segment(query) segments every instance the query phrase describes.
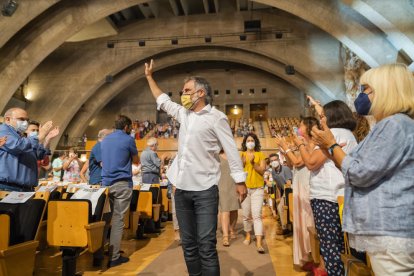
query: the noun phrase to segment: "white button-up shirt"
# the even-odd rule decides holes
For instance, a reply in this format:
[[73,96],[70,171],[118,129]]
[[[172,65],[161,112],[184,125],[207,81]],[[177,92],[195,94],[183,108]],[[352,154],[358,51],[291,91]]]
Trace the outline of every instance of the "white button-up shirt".
[[177,163],[175,175],[175,186],[179,189],[190,191],[199,191],[206,190],[214,185],[218,185],[221,173],[220,168],[219,153],[222,147],[227,155],[232,177],[236,183],[245,182],[246,177],[238,151],[226,115],[210,105],[205,106],[200,112],[194,112],[186,109],[182,106],[172,101],[166,94],[162,94],[157,99],[157,108],[163,110],[176,119],[180,124],[178,147]]

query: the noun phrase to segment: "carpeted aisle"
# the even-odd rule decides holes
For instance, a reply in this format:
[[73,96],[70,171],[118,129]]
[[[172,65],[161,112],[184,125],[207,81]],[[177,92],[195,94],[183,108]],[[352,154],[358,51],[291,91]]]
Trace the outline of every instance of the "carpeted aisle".
[[[255,247],[254,242],[248,246],[242,244],[243,238],[242,234],[238,234],[237,239],[231,241],[231,247],[222,247],[221,242],[222,236],[220,232],[218,235],[218,245],[217,247],[219,255],[221,270],[221,275],[229,276],[250,275],[275,275],[275,273],[266,243],[265,246],[266,254],[257,254]],[[140,273],[137,275],[148,276],[187,275],[187,272],[181,246],[179,246],[177,242],[175,242]],[[239,229],[239,233],[241,233],[241,224],[239,224],[237,229]]]

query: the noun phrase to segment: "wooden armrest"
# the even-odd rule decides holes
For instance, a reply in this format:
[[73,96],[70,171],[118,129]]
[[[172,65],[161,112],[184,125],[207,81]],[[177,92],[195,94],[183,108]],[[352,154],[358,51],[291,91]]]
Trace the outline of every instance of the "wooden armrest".
[[96,252],[102,245],[103,235],[105,225],[105,221],[98,221],[100,222],[96,222],[85,225],[86,233],[87,231],[87,237],[88,251],[92,253]]
[[28,241],[22,243],[11,246],[4,250],[0,250],[0,256],[1,258],[19,254],[27,251],[31,250],[35,253],[37,247],[39,243],[38,241]]
[[101,221],[97,222],[91,223],[87,225],[85,225],[85,229],[88,230],[90,230],[98,228],[102,228],[105,224],[105,222],[104,221]]

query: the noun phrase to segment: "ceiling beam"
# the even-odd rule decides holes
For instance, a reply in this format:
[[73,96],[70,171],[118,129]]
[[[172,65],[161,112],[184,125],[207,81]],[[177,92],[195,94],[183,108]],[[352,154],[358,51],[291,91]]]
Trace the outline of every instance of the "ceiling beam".
[[153,15],[154,15],[155,18],[158,18],[159,14],[159,2],[155,1],[152,1],[148,3]]
[[206,15],[207,14],[209,13],[209,5],[208,0],[203,0],[203,4]]
[[214,4],[216,13],[220,12],[219,11],[219,0],[214,0]]
[[175,0],[169,0],[170,5],[173,12],[175,16],[178,16],[179,14],[179,9],[177,4]]
[[188,16],[189,14],[189,7],[188,0],[180,0],[181,5],[185,15]]

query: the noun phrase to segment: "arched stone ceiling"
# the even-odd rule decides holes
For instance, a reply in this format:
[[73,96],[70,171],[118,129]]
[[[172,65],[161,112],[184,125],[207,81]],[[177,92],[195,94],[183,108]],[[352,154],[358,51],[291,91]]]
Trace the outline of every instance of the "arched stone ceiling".
[[[172,51],[167,55],[164,53],[158,57],[156,55],[156,71],[161,70],[179,64],[193,61],[204,60],[233,62],[251,66],[267,72],[285,80],[302,91],[306,91],[312,95],[320,95],[325,93],[306,78],[298,74],[290,76],[285,74],[284,64],[259,54],[253,53],[238,49],[231,49],[223,47],[217,48],[196,47],[192,49],[184,49],[184,51]],[[89,122],[109,101],[115,97],[127,87],[136,81],[144,77],[143,72],[143,61],[139,61],[132,66],[120,73],[114,78],[114,82],[110,84],[103,84],[92,97],[87,100],[79,111],[73,117],[67,130],[73,136],[81,135],[87,127]]]
[[[0,100],[0,109],[3,109],[17,88],[39,63],[67,39],[84,27],[103,18],[112,13],[133,5],[148,1],[130,0],[121,1],[103,0],[93,0],[87,1],[75,0],[62,2],[60,8],[53,9],[48,15],[34,20],[26,32],[21,33],[3,47],[0,51],[0,90],[4,96]],[[283,0],[255,0],[259,2],[286,11],[311,23],[334,36],[358,55],[371,66],[395,61],[396,51],[387,40],[371,32],[349,15],[353,11],[338,0],[333,1]]]
[[120,1],[106,0],[91,0],[87,1],[79,0],[74,0],[70,1],[63,1],[59,3],[53,8],[47,11],[30,23],[30,26],[16,36],[0,49],[0,90],[4,96],[0,98],[0,110],[2,110],[19,86],[36,67],[41,62],[68,39],[88,25],[97,21],[115,12],[140,3],[147,2],[146,0],[124,0]]
[[367,0],[342,0],[345,4],[349,5],[368,20],[374,24],[386,34],[387,38],[394,46],[398,50],[403,50],[412,62],[408,64],[411,70],[414,71],[414,1],[395,1],[399,4],[391,5],[389,1]]
[[21,29],[28,23],[49,8],[61,0],[36,0],[36,5],[33,5],[33,0],[20,0],[18,9],[16,11],[13,15],[13,17],[0,16],[0,48],[3,47],[6,42]]
[[387,63],[395,62],[397,54],[396,50],[387,39],[383,37],[378,33],[374,33],[369,30],[358,22],[351,16],[354,11],[339,0],[323,1],[298,0],[294,1],[288,0],[254,0],[257,2],[272,6],[296,15],[306,21],[311,23],[330,34],[354,52],[371,67],[375,67]]

